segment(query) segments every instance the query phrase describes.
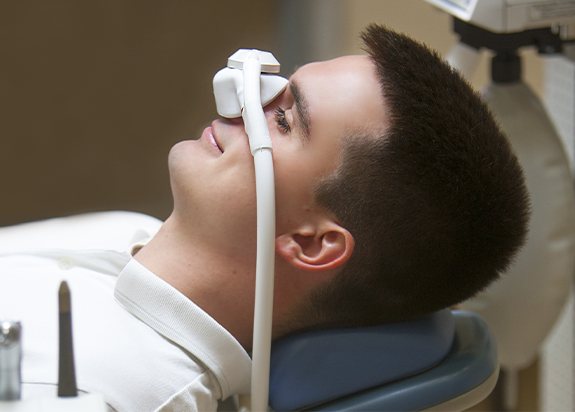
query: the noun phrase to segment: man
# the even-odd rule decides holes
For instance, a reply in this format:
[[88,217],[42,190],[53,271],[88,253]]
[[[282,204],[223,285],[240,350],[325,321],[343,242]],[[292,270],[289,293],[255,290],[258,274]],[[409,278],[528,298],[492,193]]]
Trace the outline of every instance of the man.
[[[465,300],[502,273],[525,238],[529,203],[521,169],[489,113],[467,84],[431,51],[401,35],[373,25],[362,35],[370,56],[349,56],[303,66],[292,75],[288,89],[265,109],[273,145],[277,208],[276,269],[273,336],[277,337],[302,329],[332,326],[352,326],[409,319]],[[114,252],[73,252],[63,262],[86,274],[83,278],[71,273],[65,275],[78,299],[73,303],[80,389],[104,394],[109,406],[117,410],[214,410],[218,399],[248,390],[254,295],[256,213],[253,162],[242,122],[215,120],[196,141],[183,141],[172,148],[168,161],[175,209],[149,242],[131,249],[132,256]],[[51,368],[41,346],[33,346],[42,367],[24,363],[24,382],[55,383],[45,370]],[[58,275],[11,274],[3,283],[25,292],[32,282],[54,282]],[[142,218],[135,226],[154,232],[159,224]],[[39,259],[54,258],[62,270],[61,254],[42,251]],[[6,311],[17,305],[17,289],[7,297]],[[21,310],[20,314],[32,323],[36,318]],[[10,262],[33,266],[29,260]],[[116,215],[114,225],[125,221]]]

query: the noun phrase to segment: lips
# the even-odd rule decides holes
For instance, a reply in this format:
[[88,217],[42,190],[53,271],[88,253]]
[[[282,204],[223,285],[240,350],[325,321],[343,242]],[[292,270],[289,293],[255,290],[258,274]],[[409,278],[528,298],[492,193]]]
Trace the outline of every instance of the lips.
[[224,151],[222,147],[217,140],[216,136],[215,135],[215,131],[213,126],[208,126],[210,127],[206,127],[202,135],[208,143],[216,149],[221,153],[225,152]]
[[209,134],[210,140],[211,143],[223,153],[223,149],[222,148],[217,141],[214,135],[214,131],[212,127],[211,129],[211,133]]

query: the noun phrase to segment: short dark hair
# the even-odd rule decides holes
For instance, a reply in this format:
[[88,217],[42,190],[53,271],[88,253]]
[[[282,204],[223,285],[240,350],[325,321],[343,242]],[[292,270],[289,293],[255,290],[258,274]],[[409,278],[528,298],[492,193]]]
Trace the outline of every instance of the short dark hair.
[[498,277],[507,268],[526,237],[529,214],[529,200],[522,170],[508,142],[485,105],[464,79],[433,51],[405,36],[378,25],[369,25],[361,36],[374,65],[391,119],[384,136],[366,136],[358,133],[345,139],[341,164],[334,173],[322,181],[315,190],[318,202],[334,213],[355,238],[355,250],[350,260],[334,280],[312,292],[305,311],[313,326],[329,325],[350,326],[405,320],[458,303],[471,297]]

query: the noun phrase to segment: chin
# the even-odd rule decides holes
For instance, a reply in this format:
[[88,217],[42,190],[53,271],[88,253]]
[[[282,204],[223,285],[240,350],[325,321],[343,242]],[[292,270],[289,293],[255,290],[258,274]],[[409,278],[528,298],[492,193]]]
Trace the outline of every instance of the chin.
[[168,157],[168,168],[171,179],[179,175],[178,179],[185,178],[190,179],[190,177],[201,171],[202,165],[200,164],[202,160],[196,146],[196,142],[191,140],[185,140],[174,145],[170,150]]
[[171,168],[173,164],[176,164],[184,161],[183,157],[185,157],[187,152],[189,154],[189,146],[194,142],[190,140],[184,140],[177,143],[173,146],[171,148],[168,155],[168,166]]

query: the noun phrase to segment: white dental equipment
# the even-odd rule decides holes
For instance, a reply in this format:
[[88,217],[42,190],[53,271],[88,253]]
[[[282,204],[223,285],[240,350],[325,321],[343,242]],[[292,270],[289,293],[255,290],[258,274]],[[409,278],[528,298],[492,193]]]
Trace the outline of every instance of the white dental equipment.
[[506,133],[524,169],[532,203],[532,215],[527,243],[517,257],[514,264],[501,280],[473,299],[465,303],[464,307],[480,313],[498,339],[501,364],[506,373],[504,385],[506,408],[515,408],[518,371],[533,362],[543,341],[548,334],[565,304],[575,270],[575,196],[568,161],[557,134],[541,103],[520,77],[520,58],[516,51],[519,47],[533,45],[542,53],[559,52],[566,33],[565,27],[575,22],[575,0],[510,0],[468,1],[426,0],[461,20],[454,20],[454,29],[460,36],[460,42],[449,54],[448,61],[466,77],[470,78],[482,47],[496,51],[492,64],[494,81],[483,90],[483,97]]
[[[21,400],[22,393],[21,374],[22,350],[22,326],[20,322],[8,321],[0,321],[0,412],[103,412],[107,410],[106,406],[102,397],[96,394],[85,394],[81,396],[77,396],[75,381],[75,371],[72,346],[71,315],[70,294],[66,284],[67,298],[64,317],[62,317],[62,306],[59,313],[60,321],[60,364],[68,367],[64,370],[60,369],[58,387],[58,397],[50,398],[28,399]],[[65,322],[65,330],[61,329]]]
[[507,33],[518,32],[533,28],[548,27],[555,25],[569,23],[575,15],[575,2],[571,0],[425,0],[433,5],[461,20],[469,22],[495,33]]
[[280,65],[270,52],[240,49],[228,59],[228,67],[221,70],[215,75],[213,82],[217,111],[221,116],[229,118],[242,117],[249,140],[251,152],[254,157],[257,204],[257,252],[253,344],[252,350],[251,411],[267,411],[268,403],[274,276],[275,252],[275,190],[271,140],[263,108],[283,91],[289,82],[281,76],[261,74],[265,72],[272,73],[279,73]]

